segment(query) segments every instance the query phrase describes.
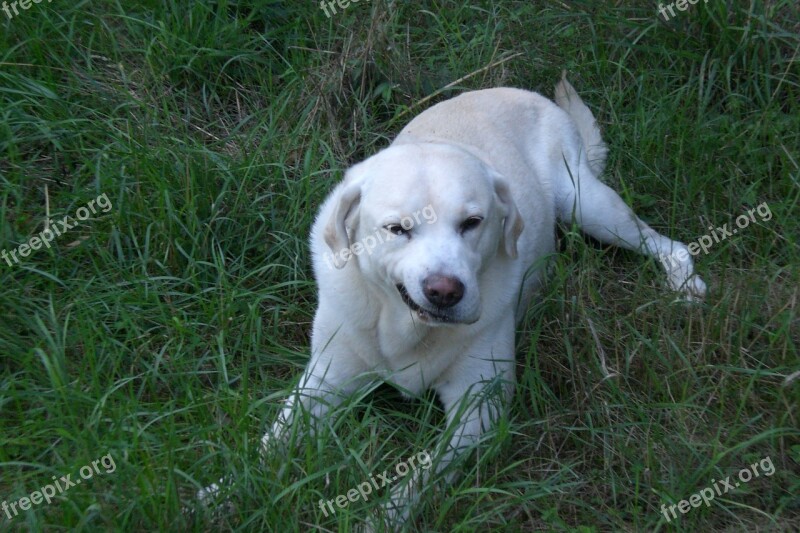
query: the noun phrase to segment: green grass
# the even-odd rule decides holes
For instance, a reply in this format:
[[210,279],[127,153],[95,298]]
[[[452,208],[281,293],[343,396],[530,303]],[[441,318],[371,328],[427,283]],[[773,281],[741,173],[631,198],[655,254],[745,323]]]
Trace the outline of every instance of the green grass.
[[[376,510],[376,501],[358,502],[325,518],[317,501],[332,498],[438,442],[444,416],[432,395],[405,404],[391,387],[356,396],[316,438],[296,438],[296,446],[259,462],[257,444],[307,361],[315,295],[306,238],[317,207],[348,166],[381,149],[416,112],[465,90],[509,84],[550,94],[563,68],[597,116],[612,151],[604,178],[656,229],[688,243],[765,201],[774,215],[715,245],[696,262],[711,291],[705,303],[689,307],[674,300],[656,263],[632,253],[598,246],[564,226],[551,280],[518,329],[518,383],[510,415],[454,486],[426,491],[410,530],[783,531],[800,529],[799,331],[800,235],[800,14],[793,0],[698,3],[664,23],[654,2],[412,1],[363,0],[328,19],[315,1],[245,0],[55,2],[34,4],[10,21],[0,10],[0,250],[13,250],[44,229],[45,219],[67,216],[105,192],[114,206],[11,267],[0,261],[0,500],[14,501],[110,452],[117,466],[10,520],[0,512],[0,530],[151,531],[155,530],[350,531]],[[775,475],[762,476],[667,524],[660,510],[769,455]],[[193,492],[223,475],[236,479],[226,512],[194,508]]]

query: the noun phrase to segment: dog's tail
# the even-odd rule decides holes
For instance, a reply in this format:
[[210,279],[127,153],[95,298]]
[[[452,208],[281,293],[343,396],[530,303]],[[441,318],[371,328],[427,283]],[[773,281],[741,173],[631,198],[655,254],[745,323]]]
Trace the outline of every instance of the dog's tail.
[[566,80],[566,71],[563,71],[561,79],[555,88],[555,101],[559,107],[568,113],[577,126],[583,143],[586,149],[590,167],[596,176],[600,175],[605,167],[608,148],[602,139],[600,130],[592,113],[579,96],[572,85]]

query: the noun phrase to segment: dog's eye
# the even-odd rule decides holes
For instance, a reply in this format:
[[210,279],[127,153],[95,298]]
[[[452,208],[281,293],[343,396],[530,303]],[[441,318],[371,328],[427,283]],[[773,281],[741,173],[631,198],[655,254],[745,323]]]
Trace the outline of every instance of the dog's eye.
[[483,218],[478,216],[472,216],[467,219],[461,224],[460,228],[460,232],[464,233],[471,230],[476,228],[482,222]]
[[389,224],[385,226],[384,225],[384,229],[395,235],[406,235],[409,230],[405,229],[399,224]]

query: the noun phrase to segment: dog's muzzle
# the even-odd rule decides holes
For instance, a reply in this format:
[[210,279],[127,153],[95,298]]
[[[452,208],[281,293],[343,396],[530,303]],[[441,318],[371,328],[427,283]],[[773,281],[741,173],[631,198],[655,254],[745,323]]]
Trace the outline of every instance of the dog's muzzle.
[[396,286],[403,302],[413,311],[414,311],[423,322],[434,322],[451,323],[456,321],[452,317],[448,315],[446,309],[438,309],[436,311],[424,309],[413,300],[408,293],[406,287],[402,284],[397,284]]

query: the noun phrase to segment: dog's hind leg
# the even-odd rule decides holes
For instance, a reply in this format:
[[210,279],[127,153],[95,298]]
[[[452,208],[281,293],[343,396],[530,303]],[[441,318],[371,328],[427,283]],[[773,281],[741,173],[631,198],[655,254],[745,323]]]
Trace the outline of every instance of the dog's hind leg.
[[573,216],[583,231],[602,242],[615,245],[657,258],[665,269],[669,285],[673,290],[685,293],[688,299],[704,298],[707,286],[694,272],[694,264],[686,245],[668,238],[658,233],[637,217],[630,207],[626,205],[616,192],[595,178],[584,153],[571,167],[565,156],[563,174],[558,183],[559,189],[557,211],[559,219],[568,223]]
[[[674,290],[684,292],[689,299],[702,298],[706,292],[706,285],[694,272],[694,265],[687,248],[683,243],[672,240],[658,233],[637,217],[616,192],[601,182],[597,178],[604,168],[608,149],[602,139],[600,130],[593,115],[566,78],[565,72],[555,89],[555,102],[569,115],[577,129],[577,135],[580,139],[580,152],[575,153],[573,149],[565,149],[556,182],[557,190],[557,213],[560,220],[569,222],[573,215],[583,231],[602,242],[619,246],[658,258],[666,271],[669,285]],[[569,143],[570,148],[575,144]]]

